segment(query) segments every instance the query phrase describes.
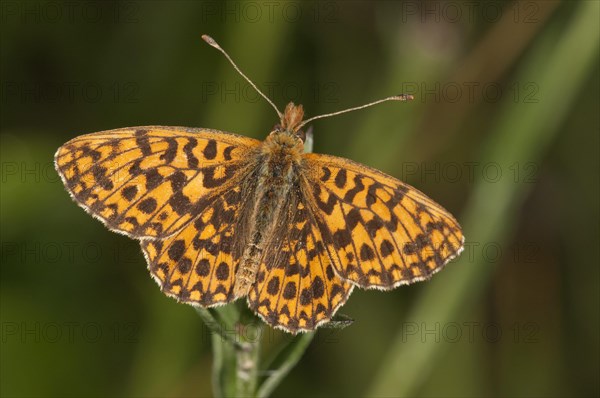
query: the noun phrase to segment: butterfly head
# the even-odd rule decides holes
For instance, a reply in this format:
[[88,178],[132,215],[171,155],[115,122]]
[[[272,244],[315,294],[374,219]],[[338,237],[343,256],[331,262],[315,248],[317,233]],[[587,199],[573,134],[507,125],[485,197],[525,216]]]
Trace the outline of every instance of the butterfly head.
[[302,105],[295,105],[294,103],[290,102],[286,107],[285,111],[281,117],[280,124],[276,125],[269,135],[267,141],[279,147],[292,149],[302,151],[304,145],[305,135],[304,131],[300,129],[304,113]]

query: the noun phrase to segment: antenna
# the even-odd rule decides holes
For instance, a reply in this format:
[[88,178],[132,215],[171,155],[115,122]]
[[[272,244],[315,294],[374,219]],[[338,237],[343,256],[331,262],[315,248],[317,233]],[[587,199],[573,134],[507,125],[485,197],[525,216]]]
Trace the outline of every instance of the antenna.
[[263,93],[259,90],[257,86],[241,71],[228,54],[219,45],[213,38],[205,34],[201,38],[207,43],[221,52],[226,57],[236,70],[259,94],[274,108],[278,115],[281,120],[283,115],[277,108],[273,102]]
[[301,128],[308,123],[314,120],[333,116],[357,110],[369,107],[383,102],[390,101],[407,101],[415,99],[412,95],[406,94],[400,94],[398,95],[389,97],[369,103],[364,105],[351,108],[327,114],[325,114],[313,117],[301,122],[298,126],[297,129]]

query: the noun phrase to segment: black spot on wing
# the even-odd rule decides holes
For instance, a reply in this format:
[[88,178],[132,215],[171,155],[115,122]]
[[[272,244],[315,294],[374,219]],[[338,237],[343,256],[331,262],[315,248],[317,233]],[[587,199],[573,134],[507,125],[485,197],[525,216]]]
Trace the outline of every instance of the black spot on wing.
[[146,182],[146,189],[148,190],[152,190],[160,185],[164,178],[158,171],[159,170],[152,168],[154,169],[150,169],[145,172]]
[[333,195],[329,195],[326,202],[323,201],[320,196],[321,190],[320,186],[314,184],[313,187],[314,197],[317,204],[320,209],[328,215],[332,213],[337,200]]
[[380,246],[380,252],[381,254],[384,258],[392,254],[395,250],[395,248],[391,241],[387,240],[383,240]]
[[186,274],[191,269],[192,265],[191,261],[189,258],[185,257],[181,259],[177,265],[177,266],[179,270],[182,274]]
[[316,276],[313,280],[312,285],[311,283],[312,292],[312,296],[317,299],[322,297],[324,293],[324,284],[322,279],[318,276]]
[[328,181],[331,175],[331,173],[330,169],[326,167],[322,167],[323,175],[320,180],[325,182]]
[[143,173],[143,171],[140,166],[141,162],[141,159],[138,159],[134,161],[128,170],[129,174],[133,177],[137,176]]
[[93,175],[96,183],[104,189],[107,190],[112,190],[114,186],[111,180],[107,176],[107,169],[96,164],[90,169]]
[[355,186],[346,192],[346,193],[343,199],[345,202],[349,203],[353,202],[354,199],[357,194],[364,190],[365,187],[359,175],[355,175],[354,180],[354,182]]
[[289,300],[290,299],[295,298],[297,290],[296,286],[296,282],[291,281],[286,284],[286,285],[284,289],[283,296],[284,298]]
[[[214,188],[220,186],[234,175],[237,168],[232,166],[222,166],[214,166],[206,167],[202,169],[203,177],[203,185],[207,188]],[[223,169],[219,169],[219,177],[216,176],[218,167]]]
[[185,186],[187,182],[187,176],[181,171],[177,171],[174,173],[168,178],[171,184],[172,191],[174,192],[181,191]]
[[227,263],[223,262],[221,262],[218,266],[216,270],[216,275],[217,279],[223,281],[228,279],[229,277],[229,267]]
[[174,192],[169,200],[169,204],[178,215],[182,216],[190,212],[191,204],[190,199],[186,196],[180,191]]
[[369,261],[374,259],[375,255],[373,250],[369,245],[365,244],[364,243],[361,247],[360,252],[360,257],[362,261]]
[[375,237],[377,235],[377,231],[385,226],[383,222],[379,217],[375,217],[367,222],[365,225],[365,227],[367,231],[371,237]]
[[351,243],[352,239],[350,233],[345,229],[341,229],[336,231],[333,235],[333,240],[336,247],[341,248],[345,247]]
[[312,298],[312,289],[307,288],[303,288],[300,294],[300,301],[301,305],[305,306],[309,304],[311,302]]
[[135,131],[136,143],[142,152],[143,156],[148,156],[152,153],[149,141],[148,134],[147,136],[148,131],[146,130],[137,130]]
[[122,189],[121,193],[122,197],[129,201],[131,201],[136,195],[138,191],[138,190],[137,186],[133,185],[132,186],[128,186]]
[[208,276],[210,272],[210,263],[208,259],[201,259],[197,264],[195,269],[196,273],[200,276]]
[[168,252],[169,257],[174,261],[179,261],[183,254],[185,249],[185,244],[184,240],[177,240],[169,247]]
[[183,149],[187,159],[189,169],[190,168],[197,168],[199,163],[198,159],[196,157],[193,153],[193,149],[198,145],[198,141],[194,138],[188,138],[188,142],[185,144]]
[[174,138],[166,138],[167,144],[168,142],[168,147],[164,153],[160,156],[160,159],[164,160],[167,164],[170,164],[174,159],[176,157],[178,145],[177,140]]
[[339,169],[337,173],[334,181],[336,186],[339,188],[344,188],[346,184],[347,178],[347,173],[345,169]]
[[141,202],[138,204],[137,208],[141,211],[147,214],[149,214],[155,211],[157,207],[157,201],[153,198],[150,197],[145,199]]
[[232,159],[231,153],[232,151],[235,147],[233,146],[229,146],[224,149],[223,154],[225,160],[228,161]]
[[360,214],[360,212],[357,208],[353,208],[347,213],[346,218],[346,228],[353,230],[358,224],[362,222],[362,218]]
[[88,144],[86,144],[81,147],[81,151],[84,157],[85,156],[90,156],[94,162],[98,161],[101,157],[101,153],[97,151],[90,148]]
[[217,152],[217,144],[215,140],[209,140],[206,146],[203,151],[204,155],[207,160],[212,160],[216,158]]
[[271,295],[275,295],[278,293],[280,284],[279,277],[275,276],[270,279],[268,284],[267,287],[267,292]]
[[369,187],[367,192],[366,201],[367,206],[372,206],[378,199],[376,190],[381,187],[378,183],[375,183],[370,186]]

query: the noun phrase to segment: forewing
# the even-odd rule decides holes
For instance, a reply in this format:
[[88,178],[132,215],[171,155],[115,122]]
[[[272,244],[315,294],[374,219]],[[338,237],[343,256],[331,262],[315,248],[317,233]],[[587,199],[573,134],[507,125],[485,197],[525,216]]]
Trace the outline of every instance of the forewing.
[[258,140],[213,130],[177,127],[148,126],[111,130],[77,137],[59,148],[55,156],[55,166],[70,194],[79,205],[101,221],[110,229],[136,238],[167,237],[180,229],[197,216],[214,196],[224,192],[244,174],[251,158],[248,153],[259,144]]
[[291,192],[288,200],[272,234],[272,239],[266,243],[263,260],[258,269],[256,282],[248,293],[248,305],[266,322],[274,327],[280,328],[292,333],[314,330],[317,326],[330,320],[340,306],[345,303],[353,289],[353,285],[340,279],[335,273],[328,253],[316,223],[308,211],[300,187],[295,187]]
[[224,304],[234,299],[233,294],[234,279],[247,238],[244,227],[248,220],[249,191],[238,185],[217,197],[202,210],[195,220],[187,224],[184,228],[165,239],[147,239],[142,241],[141,245],[151,273],[160,286],[163,292],[183,302],[205,306]]
[[310,195],[309,208],[317,220],[322,237],[329,251],[334,253],[333,261],[337,274],[363,288],[391,289],[396,286],[426,279],[441,268],[462,251],[464,239],[460,226],[450,213],[416,189],[379,171],[345,159],[327,155],[305,154],[304,190]]

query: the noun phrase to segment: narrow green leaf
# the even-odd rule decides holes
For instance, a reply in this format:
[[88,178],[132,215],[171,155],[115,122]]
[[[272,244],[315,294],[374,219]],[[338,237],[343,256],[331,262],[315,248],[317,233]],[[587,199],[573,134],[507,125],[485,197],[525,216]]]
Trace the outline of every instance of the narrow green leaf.
[[313,332],[301,334],[296,336],[283,348],[272,362],[273,370],[267,370],[268,375],[259,388],[256,396],[260,398],[265,398],[270,396],[270,395],[302,357],[314,337],[315,333]]
[[[515,103],[508,97],[503,104],[503,117],[489,138],[481,157],[481,163],[496,161],[503,164],[538,161],[546,148],[557,133],[576,94],[582,87],[597,61],[597,52],[600,41],[597,18],[600,10],[600,2],[581,2],[570,21],[570,25],[559,38],[547,36],[537,44],[523,68],[518,74],[517,81],[535,81],[543,94],[543,102],[532,104]],[[463,255],[443,280],[435,278],[428,284],[418,304],[407,318],[407,322],[430,324],[439,323],[443,324],[455,319],[473,303],[481,293],[492,274],[490,265],[470,264]],[[467,241],[480,242],[503,242],[511,224],[518,216],[520,200],[528,193],[528,187],[503,178],[498,184],[477,184],[463,220],[463,224]],[[380,370],[365,396],[415,396],[435,365],[435,360],[444,346],[433,341],[425,341],[421,344],[405,344],[405,335],[399,332],[397,340],[391,345],[388,355],[381,361]],[[546,65],[542,71],[539,65]]]

